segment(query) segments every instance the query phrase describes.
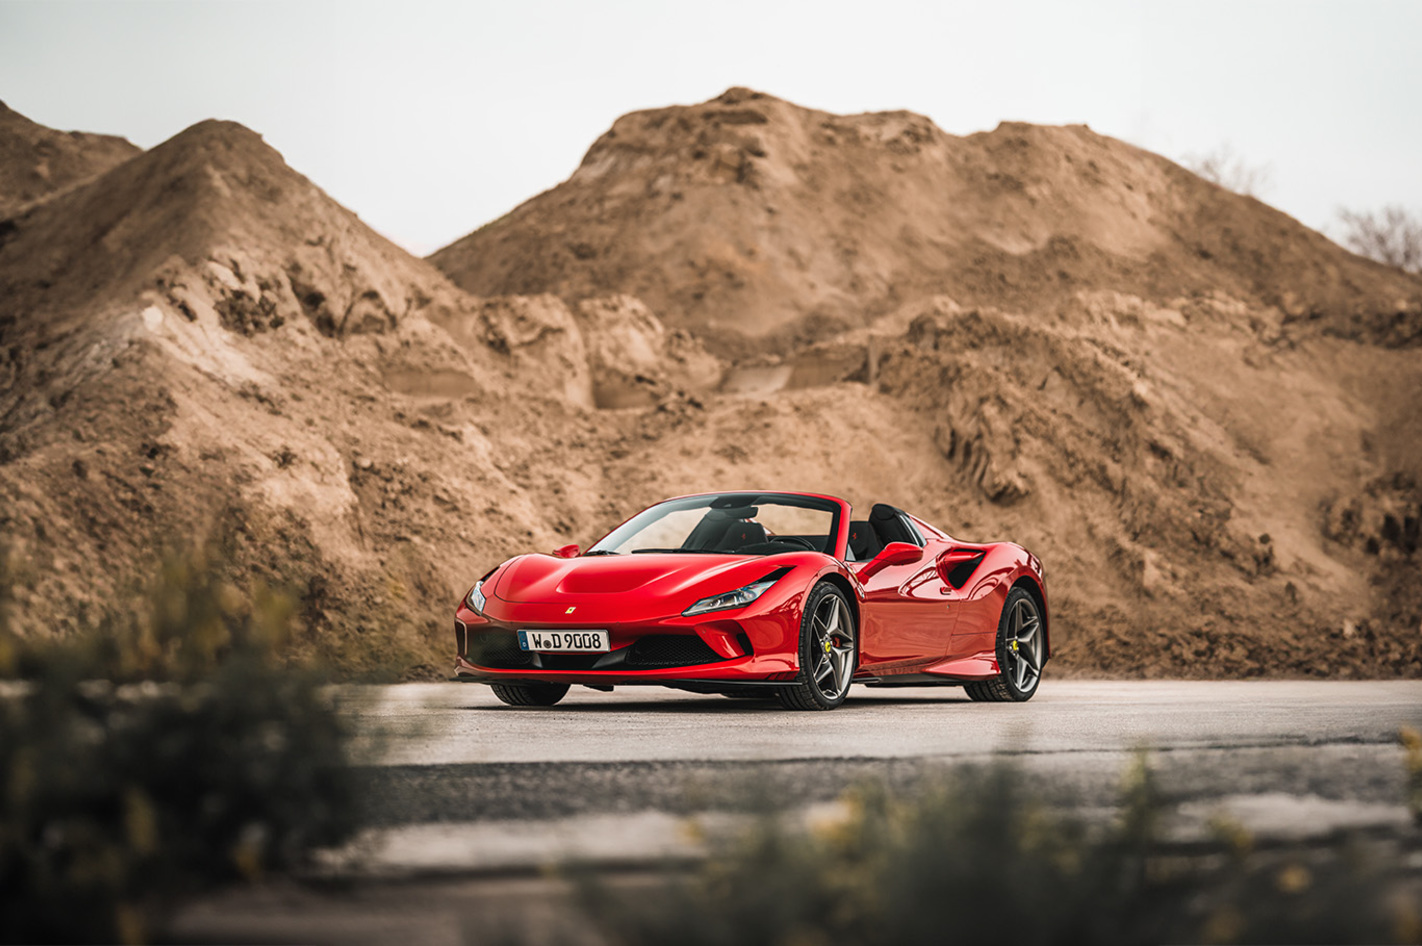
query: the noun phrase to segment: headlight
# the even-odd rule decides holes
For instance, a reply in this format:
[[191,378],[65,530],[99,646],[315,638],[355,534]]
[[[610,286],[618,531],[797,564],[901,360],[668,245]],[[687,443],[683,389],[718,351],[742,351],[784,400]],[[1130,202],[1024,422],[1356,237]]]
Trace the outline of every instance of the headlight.
[[476,583],[467,595],[466,602],[475,613],[482,614],[486,601],[486,597],[481,591],[482,581]]
[[689,616],[709,612],[740,608],[752,603],[776,582],[781,575],[775,574],[733,591],[701,599],[685,610],[682,615]]

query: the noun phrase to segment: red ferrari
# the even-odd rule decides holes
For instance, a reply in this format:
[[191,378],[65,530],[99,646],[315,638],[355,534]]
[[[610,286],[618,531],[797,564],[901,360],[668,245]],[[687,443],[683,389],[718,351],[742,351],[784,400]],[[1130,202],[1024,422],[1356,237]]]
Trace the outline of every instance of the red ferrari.
[[581,554],[577,546],[509,559],[475,583],[456,611],[456,680],[489,683],[500,700],[513,706],[550,706],[577,684],[606,692],[619,685],[657,685],[736,697],[773,697],[790,709],[831,709],[843,703],[853,682],[873,687],[962,685],[974,701],[1026,701],[1035,693],[1051,649],[1042,563],[1013,543],[967,544],[891,505],[875,504],[866,520],[854,520],[850,504],[832,496],[783,492],[726,492],[671,498],[636,514]]

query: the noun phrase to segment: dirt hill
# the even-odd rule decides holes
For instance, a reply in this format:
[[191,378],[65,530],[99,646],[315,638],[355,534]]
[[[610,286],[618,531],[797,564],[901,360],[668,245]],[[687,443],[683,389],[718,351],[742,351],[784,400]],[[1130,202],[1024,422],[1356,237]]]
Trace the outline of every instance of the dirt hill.
[[[0,251],[0,538],[19,573],[13,612],[28,634],[71,630],[126,607],[126,591],[169,546],[207,535],[222,544],[236,574],[293,586],[301,596],[302,653],[321,653],[346,669],[436,674],[446,670],[450,606],[471,580],[509,554],[590,540],[640,506],[674,492],[754,486],[815,489],[908,507],[967,539],[1013,537],[1045,558],[1057,622],[1058,671],[1185,675],[1422,674],[1416,565],[1422,432],[1422,369],[1409,343],[1422,297],[1416,281],[1349,256],[1266,206],[1218,191],[1159,158],[1080,130],[1026,128],[955,140],[908,114],[835,118],[735,89],[711,104],[623,118],[572,180],[434,258],[507,273],[517,248],[529,274],[467,291],[371,232],[244,127],[211,121],[9,217]],[[726,135],[761,135],[747,172],[728,173]],[[1101,179],[1069,201],[1056,194],[1083,160]],[[1276,264],[1249,267],[1216,250],[1233,244]],[[1175,216],[1137,206],[1148,180]],[[788,169],[824,183],[818,192],[781,179]],[[1069,278],[1034,275],[1052,252]],[[708,148],[681,148],[687,122]],[[1123,184],[1108,157],[1136,162]],[[890,221],[885,197],[916,223]]]
[[93,177],[139,153],[139,149],[123,138],[79,132],[59,132],[31,121],[0,102],[0,220],[27,204],[79,182]]
[[[1079,127],[1004,124],[989,133],[954,138],[911,112],[836,117],[738,88],[708,103],[628,114],[595,143],[571,179],[430,257],[471,292],[636,293],[663,317],[735,360],[722,390],[747,399],[712,402],[681,434],[653,437],[627,461],[628,481],[650,480],[644,494],[736,481],[811,486],[928,510],[944,527],[970,538],[1018,537],[1049,562],[1071,663],[1126,673],[1418,672],[1422,597],[1415,590],[1422,432],[1422,281],[1355,256],[1262,202],[1225,191],[1161,157]],[[898,471],[889,493],[865,495],[866,467]],[[685,457],[703,457],[713,475],[684,476]]]
[[[668,393],[668,375],[720,377],[715,362],[686,337],[669,332],[635,299],[614,295],[571,310],[556,298],[476,299],[453,287],[437,270],[383,240],[282,161],[256,134],[232,123],[207,122],[13,218],[0,260],[0,533],[19,574],[15,617],[30,634],[71,630],[126,606],[125,592],[153,568],[161,551],[206,537],[222,545],[236,572],[300,590],[306,652],[319,652],[352,671],[444,666],[452,602],[490,563],[522,549],[562,544],[562,533],[616,513],[558,497],[579,479],[567,454],[508,473],[524,456],[565,443],[601,400],[653,403]],[[581,330],[594,310],[600,330]]]
[[1160,302],[1207,288],[1354,335],[1400,343],[1422,338],[1418,281],[1349,253],[1257,200],[1232,194],[1163,158],[1079,126],[1047,127],[1005,122],[993,131],[956,138],[909,111],[842,116],[806,109],[761,93],[734,88],[709,103],[629,113],[593,144],[573,177],[430,257],[458,284],[474,293],[555,293],[569,300],[618,290],[638,295],[673,326],[691,329],[737,354],[754,349],[734,343],[745,335],[782,350],[787,340],[824,338],[842,329],[859,327],[927,294],[946,293],[965,305],[998,305],[1022,312],[1053,308],[1077,291],[1109,289]]

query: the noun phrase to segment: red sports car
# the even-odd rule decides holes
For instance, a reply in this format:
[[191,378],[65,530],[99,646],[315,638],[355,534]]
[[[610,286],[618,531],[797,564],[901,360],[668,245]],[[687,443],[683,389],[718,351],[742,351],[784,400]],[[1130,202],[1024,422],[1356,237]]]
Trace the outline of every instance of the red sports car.
[[792,709],[831,709],[843,703],[853,682],[874,686],[962,685],[973,700],[1025,701],[1035,693],[1051,649],[1042,563],[1015,543],[964,543],[894,506],[875,504],[866,520],[856,520],[845,500],[816,494],[766,491],[698,494],[665,500],[631,517],[582,554],[576,546],[513,558],[486,574],[468,593],[456,613],[456,680],[489,683],[500,700],[515,706],[552,706],[575,684],[606,691],[620,685],[657,685],[736,697],[772,697]]

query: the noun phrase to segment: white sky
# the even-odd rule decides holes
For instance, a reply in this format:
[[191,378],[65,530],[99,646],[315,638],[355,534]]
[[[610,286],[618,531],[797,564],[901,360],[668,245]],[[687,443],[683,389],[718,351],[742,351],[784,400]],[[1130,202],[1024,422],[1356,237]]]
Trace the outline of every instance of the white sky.
[[421,255],[444,245],[570,175],[591,142],[625,111],[709,99],[733,84],[749,86],[809,106],[840,112],[910,108],[957,135],[992,128],[1000,121],[1079,122],[1176,158],[1228,144],[1247,161],[1272,170],[1261,197],[1318,229],[1328,224],[1338,206],[1365,209],[1392,202],[1422,209],[1422,1],[1180,0],[1173,2],[913,2],[909,0],[653,2],[649,0],[478,0],[462,3],[407,2],[0,0],[0,100],[46,126],[118,133],[146,148],[209,116],[239,121],[264,135],[294,166],[384,234]]

